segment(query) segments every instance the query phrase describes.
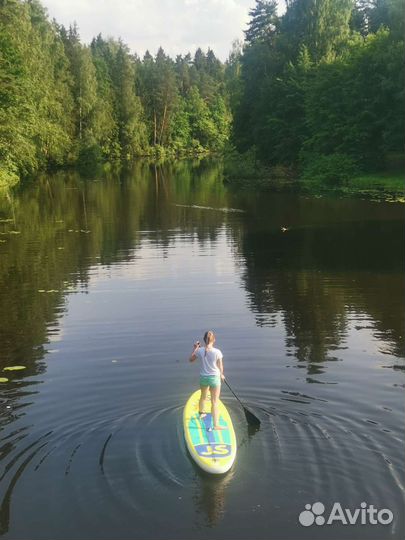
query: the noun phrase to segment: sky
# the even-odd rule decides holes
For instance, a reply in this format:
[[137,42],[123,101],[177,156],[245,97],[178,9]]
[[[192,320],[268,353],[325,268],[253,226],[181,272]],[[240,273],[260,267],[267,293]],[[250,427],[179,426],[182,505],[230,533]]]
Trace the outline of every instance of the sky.
[[121,38],[130,48],[141,56],[148,50],[154,55],[161,45],[170,56],[194,51],[199,47],[207,50],[209,46],[221,60],[226,60],[234,39],[243,38],[243,31],[247,26],[249,9],[255,4],[254,0],[42,0],[42,4],[47,8],[49,16],[66,26],[76,21],[82,41],[88,44],[93,37],[100,33],[105,37]]

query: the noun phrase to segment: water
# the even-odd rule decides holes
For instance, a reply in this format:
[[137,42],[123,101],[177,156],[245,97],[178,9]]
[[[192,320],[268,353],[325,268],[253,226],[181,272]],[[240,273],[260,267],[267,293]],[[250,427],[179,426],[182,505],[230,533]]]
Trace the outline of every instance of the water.
[[[287,194],[231,193],[221,182],[221,164],[213,161],[157,167],[141,162],[128,172],[100,174],[85,181],[72,172],[43,177],[0,202],[0,366],[25,365],[26,370],[0,373],[10,381],[1,384],[0,503],[0,534],[7,539],[246,539],[398,539],[404,536],[404,351],[403,205],[359,200],[316,198]],[[198,382],[198,367],[186,362],[194,341],[207,329],[215,330],[230,384],[262,422],[260,432],[248,431],[242,410],[224,387],[222,396],[233,418],[239,446],[235,466],[226,476],[215,478],[200,472],[187,455],[182,432],[182,408]],[[335,501],[352,510],[364,502],[393,511],[394,519],[390,525],[331,525],[302,527],[297,520],[306,503],[322,502],[328,511]]]

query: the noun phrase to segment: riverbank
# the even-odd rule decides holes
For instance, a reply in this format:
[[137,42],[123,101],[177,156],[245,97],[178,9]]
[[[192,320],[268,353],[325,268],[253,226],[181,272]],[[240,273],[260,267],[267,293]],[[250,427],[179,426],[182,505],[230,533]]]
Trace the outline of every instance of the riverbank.
[[404,175],[401,168],[397,166],[387,171],[370,173],[358,173],[347,178],[334,181],[318,175],[315,179],[308,176],[301,175],[297,168],[284,166],[266,167],[248,153],[241,156],[225,156],[224,171],[224,180],[227,185],[243,190],[277,191],[275,192],[291,191],[304,193],[315,196],[323,196],[330,195],[366,198],[374,200],[382,200],[390,202],[405,202]]
[[37,169],[30,174],[20,176],[16,173],[11,173],[0,169],[0,193],[5,193],[14,188],[18,188],[19,185],[29,183],[40,176],[50,174],[76,172],[85,177],[91,177],[101,173],[102,171],[121,170],[125,170],[129,168],[135,163],[142,162],[159,165],[166,162],[184,161],[195,160],[200,161],[204,159],[221,157],[221,152],[204,148],[176,149],[157,145],[136,156],[132,160],[120,159],[110,159],[112,160],[99,159],[93,154],[85,155],[82,159],[61,164],[62,165],[44,167]]
[[[307,175],[300,176],[298,168],[282,166],[267,167],[247,154],[230,158],[226,154],[223,158],[217,153],[207,151],[176,154],[170,152],[156,153],[143,156],[131,161],[159,165],[164,163],[194,160],[200,161],[218,157],[223,164],[223,176],[224,184],[237,190],[246,191],[257,191],[290,192],[301,193],[317,197],[330,196],[349,197],[391,202],[405,202],[404,176],[397,166],[390,171],[358,174],[352,177],[337,181],[326,179],[319,175],[315,179]],[[127,169],[130,163],[124,160],[114,160],[106,162],[89,162],[57,168],[60,172],[67,171],[80,173],[84,177],[99,175],[102,171],[121,170]],[[0,191],[6,192],[22,182],[18,180],[10,185],[0,183]],[[31,177],[25,177],[24,184],[31,182]],[[41,174],[47,174],[43,170]]]

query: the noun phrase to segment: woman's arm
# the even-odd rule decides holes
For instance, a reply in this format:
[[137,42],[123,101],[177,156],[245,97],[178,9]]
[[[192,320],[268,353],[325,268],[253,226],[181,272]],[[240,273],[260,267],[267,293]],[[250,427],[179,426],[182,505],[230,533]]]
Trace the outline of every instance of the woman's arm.
[[218,358],[217,361],[217,365],[220,371],[220,375],[222,380],[226,379],[225,378],[224,374],[223,359],[223,358]]
[[195,343],[194,344],[192,354],[190,355],[189,360],[190,362],[194,362],[196,360],[197,356],[196,357],[196,352],[198,349],[200,345],[200,342],[198,341]]

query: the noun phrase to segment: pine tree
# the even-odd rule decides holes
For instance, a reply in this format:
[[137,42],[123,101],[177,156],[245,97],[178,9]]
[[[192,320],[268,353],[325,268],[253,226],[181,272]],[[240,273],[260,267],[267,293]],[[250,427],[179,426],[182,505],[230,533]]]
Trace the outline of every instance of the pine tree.
[[312,57],[316,61],[333,56],[341,47],[348,38],[350,30],[350,21],[354,4],[354,0],[291,0],[283,18],[282,29],[289,42],[287,47],[290,51],[290,59],[296,59],[301,46],[305,45]]
[[94,65],[96,70],[97,86],[97,101],[93,112],[92,125],[93,134],[105,158],[119,158],[120,152],[118,121],[114,108],[115,100],[115,94],[112,80],[113,62],[113,57],[108,43],[99,35],[91,42],[91,51]]
[[247,29],[245,32],[245,36],[247,44],[252,44],[259,41],[266,41],[271,40],[276,31],[278,22],[277,11],[277,4],[276,0],[256,0],[256,6],[249,11],[250,20]]
[[94,127],[91,122],[94,118],[94,112],[97,102],[97,83],[96,72],[90,48],[81,44],[78,29],[76,23],[69,28],[64,41],[65,50],[70,62],[70,70],[73,77],[73,94],[75,102],[75,125],[76,135],[80,142],[94,138]]
[[143,121],[143,110],[140,100],[135,91],[135,67],[133,59],[130,57],[128,49],[122,42],[118,42],[116,55],[114,61],[113,81],[115,90],[116,107],[119,133],[119,139],[122,151],[122,154],[125,159],[130,159],[146,150],[147,142],[146,126]]

